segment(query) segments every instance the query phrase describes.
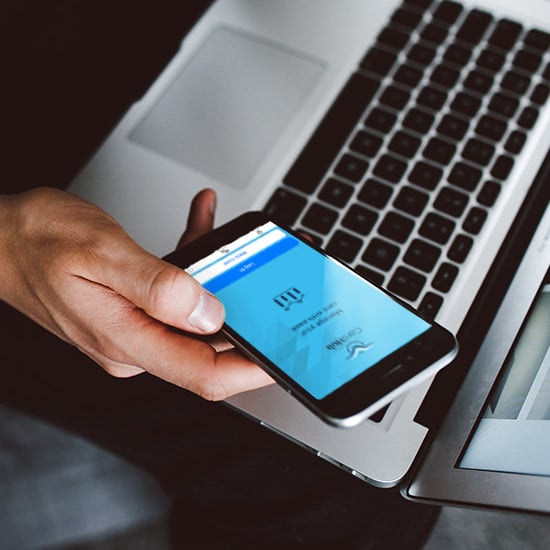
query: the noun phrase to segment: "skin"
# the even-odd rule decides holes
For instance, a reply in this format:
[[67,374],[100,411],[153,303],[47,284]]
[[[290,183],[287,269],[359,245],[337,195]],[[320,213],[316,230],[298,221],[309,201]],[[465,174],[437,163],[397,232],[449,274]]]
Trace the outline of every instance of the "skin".
[[[145,371],[195,393],[208,400],[222,400],[234,394],[263,386],[273,381],[265,372],[228,346],[220,346],[220,338],[204,338],[218,332],[224,321],[223,305],[182,270],[150,254],[135,243],[114,219],[94,205],[66,192],[47,188],[39,188],[22,194],[0,196],[0,298],[90,357],[107,372],[116,377],[130,377]],[[178,243],[180,247],[213,229],[216,195],[208,189],[199,193],[191,203],[186,230]],[[170,327],[183,330],[186,334],[174,331]]]

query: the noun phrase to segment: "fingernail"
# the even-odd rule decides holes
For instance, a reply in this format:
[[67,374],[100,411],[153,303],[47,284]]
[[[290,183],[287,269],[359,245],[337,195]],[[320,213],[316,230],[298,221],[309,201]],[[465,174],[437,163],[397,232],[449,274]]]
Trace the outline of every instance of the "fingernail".
[[211,196],[209,208],[210,212],[210,214],[214,215],[216,210],[217,204],[217,196],[215,192],[212,192],[212,196]]
[[224,316],[224,309],[222,304],[212,295],[207,292],[202,291],[199,297],[199,300],[195,308],[188,317],[188,322],[199,331],[208,333],[217,330],[222,324]]

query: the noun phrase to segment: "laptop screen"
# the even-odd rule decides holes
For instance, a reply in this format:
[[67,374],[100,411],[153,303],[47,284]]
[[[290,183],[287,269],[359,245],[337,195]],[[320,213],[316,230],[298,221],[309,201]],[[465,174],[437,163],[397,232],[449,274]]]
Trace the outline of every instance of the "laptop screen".
[[550,277],[549,272],[517,340],[514,345],[492,390],[488,402],[470,441],[459,463],[461,468],[550,476]]

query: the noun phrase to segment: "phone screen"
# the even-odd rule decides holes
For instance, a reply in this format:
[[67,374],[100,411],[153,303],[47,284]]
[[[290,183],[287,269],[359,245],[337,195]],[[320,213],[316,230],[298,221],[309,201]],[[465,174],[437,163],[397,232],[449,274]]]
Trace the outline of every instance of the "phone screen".
[[341,264],[311,247],[272,222],[267,222],[188,267],[186,271],[220,299],[226,310],[226,324],[316,399],[323,399],[429,329],[428,323]]

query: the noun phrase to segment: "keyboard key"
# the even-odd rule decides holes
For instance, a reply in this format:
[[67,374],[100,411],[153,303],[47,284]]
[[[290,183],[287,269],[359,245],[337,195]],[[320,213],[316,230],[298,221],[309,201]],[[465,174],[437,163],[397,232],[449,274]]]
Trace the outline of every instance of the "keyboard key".
[[370,281],[377,285],[382,286],[384,283],[384,276],[378,272],[364,265],[360,264],[355,267],[355,271],[360,275]]
[[459,3],[451,1],[444,0],[437,8],[433,14],[433,18],[439,21],[445,25],[452,25],[456,21],[463,9]]
[[410,61],[419,65],[425,67],[431,63],[434,58],[436,53],[435,49],[426,45],[420,44],[415,44],[410,50],[407,56]]
[[530,78],[526,76],[520,74],[514,71],[510,70],[504,76],[501,82],[501,87],[506,90],[514,94],[520,95],[524,95],[530,85]]
[[388,289],[392,292],[403,298],[412,302],[417,299],[426,282],[426,277],[405,267],[400,266],[395,273],[388,285]]
[[420,35],[423,40],[430,42],[436,45],[440,45],[446,38],[448,33],[448,29],[432,23],[430,23],[423,29]]
[[409,181],[419,186],[429,190],[432,190],[436,188],[443,174],[443,170],[440,168],[427,163],[423,161],[418,161],[408,177]]
[[534,89],[532,93],[530,98],[532,102],[538,105],[542,106],[547,100],[550,94],[550,87],[543,84],[538,84]]
[[483,95],[487,93],[491,87],[493,83],[493,78],[487,74],[481,73],[480,71],[472,70],[468,75],[462,85],[467,89],[478,94]]
[[351,263],[357,255],[363,243],[362,239],[354,236],[346,232],[339,230],[334,233],[326,248],[328,252],[346,263]]
[[418,217],[424,209],[429,199],[429,195],[426,194],[408,186],[404,186],[400,190],[393,204],[395,208],[413,216]]
[[508,176],[513,167],[514,162],[513,158],[505,155],[500,155],[497,159],[493,166],[491,171],[491,175],[496,178],[503,180],[505,180]]
[[395,28],[391,27],[385,27],[378,36],[378,42],[389,48],[400,52],[408,41],[409,39],[409,35]]
[[367,157],[374,157],[381,147],[383,140],[379,137],[370,132],[360,130],[355,136],[350,145],[351,150]]
[[517,154],[521,151],[526,141],[526,134],[518,130],[513,130],[515,131],[511,132],[504,146],[505,150],[513,154]]
[[432,282],[432,287],[437,290],[444,293],[449,291],[458,274],[458,268],[451,264],[443,263],[439,268]]
[[504,64],[505,60],[505,56],[492,49],[488,48],[481,52],[476,62],[478,66],[488,71],[495,73],[499,71]]
[[397,242],[402,243],[407,240],[414,226],[414,221],[395,212],[388,212],[378,229],[380,234]]
[[478,234],[481,230],[487,218],[487,211],[481,208],[473,207],[468,213],[462,227],[466,232],[473,234]]
[[437,138],[431,138],[423,151],[424,157],[428,159],[443,165],[447,165],[454,156],[456,149],[455,145]]
[[372,47],[367,53],[360,64],[361,68],[365,70],[370,71],[380,76],[386,76],[390,71],[397,58],[397,55],[377,47]]
[[335,158],[348,136],[377,90],[379,86],[377,82],[369,78],[355,74],[348,82],[325,116],[302,152],[289,171],[284,179],[286,184],[309,194],[321,183],[324,175]]
[[470,12],[457,32],[457,38],[465,42],[468,42],[472,44],[477,44],[481,39],[487,29],[493,18],[489,13],[475,9]]
[[408,158],[412,158],[420,146],[421,140],[403,131],[399,131],[393,137],[388,147],[390,151]]
[[514,46],[519,35],[523,28],[519,24],[509,20],[503,19],[498,22],[496,27],[489,38],[489,44],[506,51],[510,49]]
[[462,46],[455,44],[451,44],[444,53],[443,58],[448,62],[461,67],[465,66],[469,60],[472,54],[471,50]]
[[278,188],[274,193],[265,206],[264,210],[274,221],[283,225],[290,226],[294,225],[298,217],[307,204],[306,199],[284,188]]
[[497,142],[500,141],[507,129],[507,123],[490,115],[483,115],[480,119],[475,129],[477,134]]
[[358,195],[358,199],[363,202],[383,210],[389,200],[393,191],[391,187],[373,179],[368,179]]
[[438,210],[454,217],[460,217],[466,208],[469,199],[467,195],[449,187],[445,187],[439,192],[433,206]]
[[455,97],[451,105],[451,109],[463,114],[473,117],[478,111],[481,105],[481,100],[478,98],[469,94],[463,92],[459,92]]
[[441,91],[429,86],[427,86],[422,89],[417,98],[418,104],[423,106],[434,111],[439,111],[445,102],[447,98],[447,94],[445,92]]
[[463,158],[482,166],[487,166],[493,157],[496,148],[492,145],[474,138],[470,138],[466,143],[463,149],[462,154]]
[[319,193],[319,197],[321,200],[337,207],[344,207],[353,193],[354,187],[335,178],[329,178]]
[[473,239],[470,237],[462,234],[458,234],[455,238],[448,251],[447,256],[449,259],[457,263],[463,263],[465,260],[473,245]]
[[338,162],[334,170],[335,174],[353,182],[357,182],[361,180],[368,169],[368,163],[350,154],[344,154]]
[[433,69],[430,78],[431,82],[445,88],[452,88],[456,83],[460,75],[460,71],[456,69],[444,64],[440,64]]
[[513,117],[519,105],[519,101],[515,98],[509,95],[498,92],[493,95],[493,96],[488,106],[489,110],[504,117],[509,118]]
[[477,187],[482,175],[482,170],[462,162],[456,162],[448,177],[448,181],[452,184],[468,191],[472,191]]
[[419,109],[413,108],[407,114],[403,121],[403,126],[409,129],[417,132],[421,134],[425,134],[429,130],[432,125],[434,121],[434,116],[430,114]]
[[338,216],[337,212],[331,209],[316,203],[311,205],[304,217],[302,221],[303,225],[307,228],[322,234],[327,234],[332,228]]
[[393,183],[396,183],[400,181],[407,167],[406,163],[390,155],[383,155],[378,161],[373,171],[374,175]]
[[410,93],[394,86],[389,86],[385,90],[380,98],[380,102],[385,105],[396,110],[401,110],[407,103],[410,97]]
[[548,81],[550,81],[550,62],[548,62],[544,71],[542,74],[543,78],[547,80]]
[[494,205],[500,193],[501,189],[501,185],[498,183],[490,180],[484,183],[480,192],[477,197],[477,201],[483,206],[490,207]]
[[431,272],[439,258],[440,254],[440,250],[439,248],[420,239],[414,239],[408,249],[403,258],[404,262],[424,272]]
[[450,115],[445,115],[441,120],[441,121],[437,128],[438,132],[454,140],[460,141],[464,136],[468,129],[469,125],[466,121],[460,118]]
[[422,77],[422,71],[412,67],[406,64],[402,64],[399,68],[394,75],[394,80],[399,83],[407,87],[411,88],[415,88],[421,79]]
[[378,214],[371,210],[355,204],[350,207],[341,223],[345,227],[363,235],[369,234],[377,220]]
[[550,34],[546,32],[535,29],[531,29],[526,35],[524,39],[524,43],[530,47],[539,51],[544,52],[550,48]]
[[538,110],[532,107],[525,107],[521,113],[517,121],[518,125],[526,129],[531,129],[535,124],[538,117]]
[[522,70],[529,73],[533,73],[537,71],[541,64],[542,60],[542,55],[533,53],[523,50],[519,50],[515,55],[512,61],[513,66],[518,69]]
[[443,303],[443,298],[435,293],[428,292],[423,298],[420,304],[417,309],[421,316],[432,321],[436,316]]
[[416,28],[422,18],[421,14],[405,8],[400,8],[395,11],[391,18],[392,23],[406,28],[410,30]]
[[453,232],[455,227],[455,223],[449,219],[434,213],[429,213],[420,227],[419,234],[439,244],[445,244],[449,239]]
[[399,253],[399,247],[388,242],[378,238],[374,238],[369,244],[362,258],[367,263],[384,271],[388,271],[393,265]]
[[384,109],[378,108],[374,108],[367,117],[365,121],[365,125],[378,131],[384,134],[388,133],[391,129],[395,123],[397,119],[396,115]]

